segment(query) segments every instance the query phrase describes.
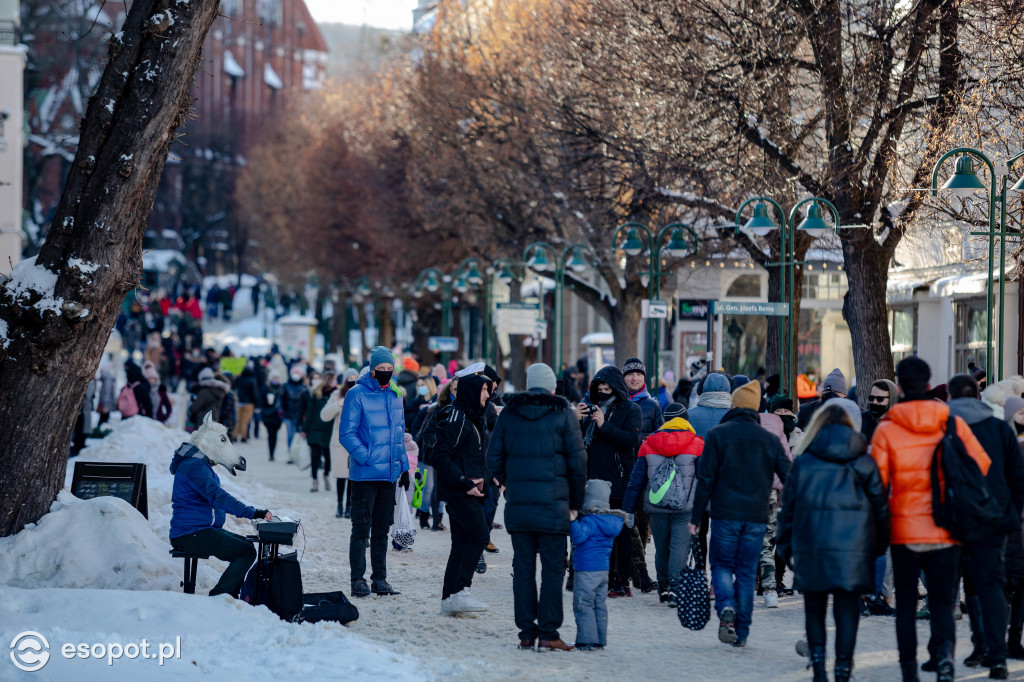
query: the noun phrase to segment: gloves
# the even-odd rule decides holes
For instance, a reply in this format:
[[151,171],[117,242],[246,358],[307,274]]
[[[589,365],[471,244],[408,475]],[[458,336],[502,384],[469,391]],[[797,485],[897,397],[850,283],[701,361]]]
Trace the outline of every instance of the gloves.
[[625,524],[628,528],[633,529],[635,522],[635,518],[634,514],[627,514],[625,520]]
[[269,511],[265,509],[256,509],[252,518],[261,520],[265,518]]
[[401,475],[398,483],[403,489],[408,490],[410,485],[410,479],[408,471],[404,471]]

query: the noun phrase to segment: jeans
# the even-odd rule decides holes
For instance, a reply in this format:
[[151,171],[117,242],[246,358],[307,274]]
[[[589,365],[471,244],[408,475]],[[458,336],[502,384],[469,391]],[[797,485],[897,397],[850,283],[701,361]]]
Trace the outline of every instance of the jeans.
[[294,437],[297,431],[297,421],[293,419],[285,418],[283,422],[286,428],[287,444],[288,449],[290,450]]
[[486,525],[483,503],[467,496],[463,499],[448,500],[448,507],[451,542],[451,548],[444,576],[442,600],[471,586],[473,576],[480,557],[489,540],[489,529]]
[[709,559],[711,567],[711,576],[715,597],[715,607],[719,618],[726,607],[732,607],[736,613],[735,626],[738,640],[747,640],[751,624],[757,568],[767,524],[733,520],[713,519],[711,526],[709,545]]
[[353,581],[363,579],[366,569],[366,548],[368,539],[370,544],[371,580],[387,580],[386,562],[389,531],[394,522],[394,512],[396,496],[394,483],[383,481],[359,481],[349,480],[352,491],[352,529],[349,548],[351,577]]
[[989,658],[995,662],[1005,663],[1007,653],[1006,635],[1007,621],[1007,604],[1005,592],[1006,585],[1004,555],[1006,540],[1005,536],[1001,541],[989,543],[968,545],[963,548],[961,564],[964,570],[964,585],[969,604],[976,599],[976,607],[970,611],[972,636],[975,646],[987,652]]
[[[558,629],[563,621],[562,580],[565,572],[566,560],[567,536],[562,534],[533,532],[511,532],[513,550],[513,583],[515,618],[520,640],[539,640],[550,641],[560,639]],[[539,600],[536,583],[536,569],[538,553],[541,561],[541,586]]]
[[[837,660],[852,660],[856,641],[860,612],[860,594],[841,590],[833,593],[833,616],[836,626],[835,652]],[[829,592],[804,592],[805,622],[808,645],[812,648],[826,646],[826,616]]]
[[316,479],[322,462],[323,464],[323,476],[329,477],[331,467],[330,446],[310,445],[311,461],[311,474],[313,479]]
[[684,510],[670,513],[653,513],[649,515],[649,521],[655,547],[655,570],[660,589],[664,589],[679,580],[680,574],[688,561],[691,537],[688,527],[692,513]]
[[916,662],[917,648],[916,617],[918,599],[917,587],[919,575],[923,570],[928,591],[928,604],[930,613],[931,639],[928,650],[933,658],[939,658],[942,651],[952,656],[955,643],[954,603],[957,597],[958,569],[960,547],[956,546],[925,552],[915,552],[903,545],[892,545],[891,550],[895,586],[897,643],[900,663]]
[[282,423],[273,421],[271,422],[264,422],[268,435],[268,439],[269,459],[273,461],[276,448],[278,435]]
[[427,473],[427,479],[424,488],[420,511],[429,512],[433,519],[435,525],[441,523],[441,517],[443,513],[442,507],[443,503],[436,494],[436,475],[433,467],[426,467]]
[[236,534],[217,528],[206,528],[181,537],[171,538],[170,543],[174,549],[197,555],[213,556],[230,563],[215,586],[209,595],[228,594],[237,598],[246,574],[255,561],[257,553],[251,542]]
[[608,574],[604,571],[578,571],[574,573],[573,609],[577,628],[576,645],[607,645],[607,634],[608,614],[606,603],[608,588]]

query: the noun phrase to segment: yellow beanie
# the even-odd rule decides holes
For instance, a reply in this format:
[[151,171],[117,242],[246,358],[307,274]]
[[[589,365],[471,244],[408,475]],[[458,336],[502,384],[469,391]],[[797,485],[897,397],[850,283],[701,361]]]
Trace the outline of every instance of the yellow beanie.
[[759,383],[755,380],[748,383],[736,389],[732,394],[731,404],[735,408],[739,408],[759,410],[761,402],[761,388]]

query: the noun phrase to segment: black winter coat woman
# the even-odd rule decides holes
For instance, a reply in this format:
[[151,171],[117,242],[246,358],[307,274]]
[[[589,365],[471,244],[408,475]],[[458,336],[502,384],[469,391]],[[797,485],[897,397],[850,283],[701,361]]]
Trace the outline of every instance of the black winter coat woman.
[[865,454],[867,445],[865,439],[851,427],[841,424],[829,424],[821,428],[810,443],[794,461],[785,487],[783,505],[778,521],[777,553],[791,565],[795,573],[794,588],[799,591],[829,592],[838,590],[868,594],[875,589],[874,561],[888,546],[889,528],[888,494],[882,483],[878,469],[873,459]]
[[[481,393],[485,386],[490,386],[490,382],[485,376],[471,375],[460,379],[457,397],[451,405],[443,409],[439,415],[436,440],[431,455],[431,462],[437,477],[437,491],[441,501],[462,500],[473,487],[482,488],[474,479],[486,482],[488,476],[483,447],[485,426],[484,419],[484,407],[481,403]],[[483,496],[478,500],[483,503]]]
[[[620,508],[636,457],[635,451],[642,421],[641,407],[629,400],[629,394],[621,372],[615,366],[606,366],[596,373],[591,383],[590,394],[591,408],[602,410],[604,419],[600,426],[592,415],[582,420],[581,427],[587,452],[587,480],[597,479],[609,481],[612,485],[611,499],[613,508]],[[601,382],[612,388],[611,396],[602,395],[597,388]]]

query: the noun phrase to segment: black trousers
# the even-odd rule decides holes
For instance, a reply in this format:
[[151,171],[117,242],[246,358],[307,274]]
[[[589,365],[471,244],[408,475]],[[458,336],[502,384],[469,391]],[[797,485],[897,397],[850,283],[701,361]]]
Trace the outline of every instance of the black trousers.
[[264,426],[266,427],[268,434],[269,459],[273,461],[277,443],[278,433],[282,425],[281,421],[273,422],[264,422]]
[[[513,563],[513,583],[515,618],[521,641],[538,639],[548,641],[559,639],[558,629],[563,623],[562,581],[566,564],[567,537],[562,534],[518,531],[510,533],[514,552]],[[536,580],[537,555],[541,561],[541,586],[538,600]]]
[[465,498],[446,501],[449,517],[451,547],[443,582],[442,600],[471,586],[474,573],[480,557],[489,540],[489,527],[486,522],[484,505],[482,500],[465,496]]
[[347,510],[351,512],[352,488],[351,482],[346,478],[336,478],[336,489],[338,504],[338,508],[343,511]]
[[927,552],[914,552],[902,545],[892,545],[891,552],[893,567],[896,602],[896,624],[899,659],[900,663],[916,661],[917,642],[916,617],[918,599],[917,586],[919,575],[923,570],[928,592],[928,603],[930,614],[931,636],[929,644],[929,653],[934,660],[947,654],[952,657],[955,645],[955,624],[953,612],[957,594],[960,547],[956,546]]
[[1005,536],[1002,541],[964,546],[961,564],[964,577],[965,591],[969,604],[974,603],[975,608],[969,610],[973,643],[980,649],[986,651],[991,660],[1004,663],[1007,656],[1006,632],[1007,624],[1007,604],[1005,591],[1006,585],[1004,556],[1006,541]]
[[[836,627],[835,656],[837,660],[845,659],[852,660],[855,647],[860,615],[860,595],[854,592],[842,591],[833,591],[833,616]],[[818,592],[810,591],[804,593],[805,617],[805,624],[808,643],[811,648],[826,646],[826,618],[829,592]]]
[[[610,560],[609,583],[610,588],[620,587],[628,584],[632,575],[633,563],[633,530],[624,525],[614,540]],[[622,509],[622,499],[614,499],[609,502],[612,509]]]
[[255,561],[257,553],[252,543],[237,534],[217,528],[208,528],[186,535],[170,539],[172,548],[192,554],[212,556],[230,563],[217,584],[211,591],[209,595],[229,594],[237,599],[246,574]]
[[331,468],[331,463],[330,446],[311,445],[310,444],[311,462],[311,474],[313,479],[316,479],[322,463],[324,476],[328,478]]
[[368,540],[370,546],[371,580],[386,580],[387,575],[386,564],[388,545],[388,534],[394,522],[395,494],[395,484],[387,481],[349,481],[352,488],[352,529],[350,539],[350,567],[352,581],[363,579],[366,571],[366,548]]

